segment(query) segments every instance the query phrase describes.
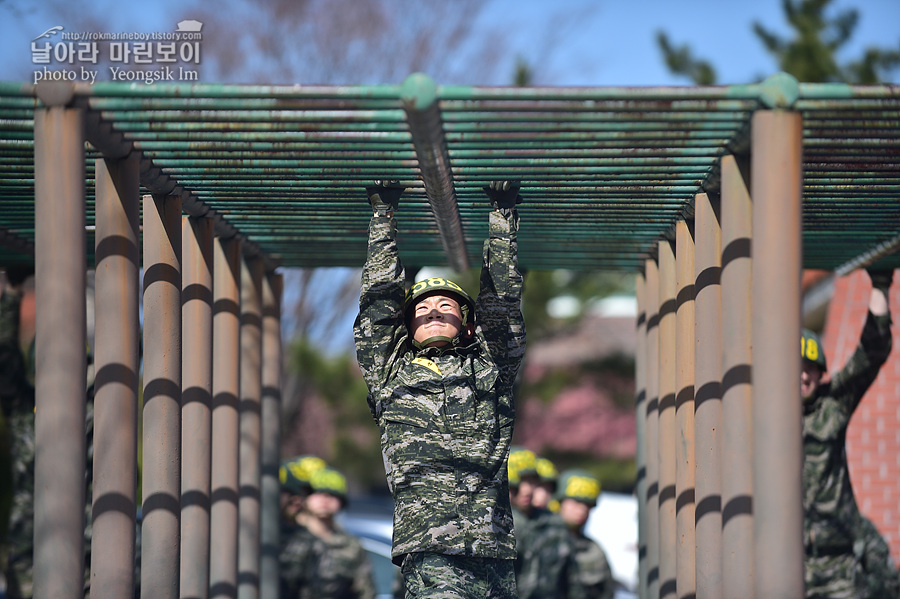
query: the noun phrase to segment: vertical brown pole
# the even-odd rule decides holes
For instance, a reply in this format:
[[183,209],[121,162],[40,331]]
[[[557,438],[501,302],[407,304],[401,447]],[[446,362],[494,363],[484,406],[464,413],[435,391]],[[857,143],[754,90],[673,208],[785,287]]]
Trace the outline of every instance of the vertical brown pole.
[[243,599],[257,599],[259,595],[260,541],[260,490],[261,474],[260,470],[261,398],[261,301],[263,266],[260,260],[245,260],[242,267],[241,308],[240,454],[239,543],[238,598]]
[[659,562],[660,558],[659,501],[659,458],[658,454],[659,440],[659,331],[659,268],[655,260],[649,258],[645,263],[646,290],[648,317],[647,322],[647,400],[646,417],[647,493],[646,501],[647,511],[647,596],[656,599],[659,595]]
[[754,371],[753,375],[754,521],[755,588],[757,598],[786,599],[804,596],[801,483],[802,460],[801,407],[799,396],[800,361],[796,353],[800,332],[802,119],[799,113],[779,110],[756,111],[752,119],[751,185],[753,200],[753,230],[759,243],[754,244],[752,279]]
[[281,407],[281,340],[280,313],[282,282],[281,275],[271,274],[264,278],[262,288],[262,337],[263,350],[261,416],[262,435],[261,456],[262,479],[261,484],[261,534],[260,599],[279,599],[280,509],[280,485],[279,476],[281,429],[280,423]]
[[239,463],[240,327],[241,247],[239,239],[225,240],[216,239],[214,245],[213,360],[212,455],[211,491],[210,560],[210,597],[217,599],[235,599],[237,595],[238,545]]
[[186,217],[182,221],[183,272],[182,287],[182,326],[184,338],[182,360],[182,471],[181,494],[181,563],[180,596],[185,599],[207,599],[209,584],[210,526],[211,424],[213,316],[213,219]]
[[37,599],[72,599],[82,597],[84,584],[85,453],[86,367],[86,264],[83,115],[82,110],[54,106],[35,110],[35,221],[36,381],[35,388],[34,595]]
[[676,329],[676,266],[673,246],[669,241],[662,241],[658,244],[659,250],[659,419],[658,425],[659,493],[659,552],[660,598],[676,596],[676,554],[678,542],[676,536],[676,458],[675,402],[676,388],[675,357],[676,347],[675,333]]
[[635,369],[636,389],[636,460],[637,476],[635,492],[638,505],[638,589],[640,597],[647,597],[647,456],[646,417],[647,395],[647,313],[648,301],[645,276],[641,273],[636,276],[636,297],[638,308],[636,327]]
[[740,163],[732,155],[722,157],[722,266],[721,285],[722,307],[722,521],[722,577],[729,583],[723,588],[726,599],[746,599],[752,596],[753,582],[753,479],[752,372],[751,279],[752,206],[747,181],[749,166],[745,161]]
[[141,593],[144,598],[173,599],[179,596],[181,444],[181,202],[178,196],[147,196],[143,197],[144,273],[144,359],[142,493]]
[[100,159],[96,160],[95,315],[94,363],[96,368],[94,406],[94,430],[91,562],[91,596],[95,599],[118,599],[133,595],[134,578],[137,454],[137,423],[140,328],[139,317],[139,154],[133,153],[124,159],[115,161]]
[[696,593],[695,556],[695,445],[694,408],[694,328],[695,324],[694,303],[694,280],[695,246],[693,234],[688,223],[682,220],[676,224],[676,345],[676,429],[678,433],[675,452],[676,466],[676,519],[678,550],[677,555],[677,597],[694,597]]
[[696,523],[697,545],[697,599],[721,599],[723,591],[721,537],[722,533],[721,484],[721,348],[720,339],[721,317],[720,275],[721,267],[721,230],[715,205],[707,194],[698,194],[695,198],[696,260],[694,269],[695,285],[695,376],[696,484],[697,494]]

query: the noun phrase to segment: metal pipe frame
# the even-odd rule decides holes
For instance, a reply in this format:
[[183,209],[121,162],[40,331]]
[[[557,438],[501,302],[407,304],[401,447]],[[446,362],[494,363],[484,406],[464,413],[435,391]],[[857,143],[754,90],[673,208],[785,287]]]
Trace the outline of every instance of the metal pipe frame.
[[696,350],[694,371],[696,388],[695,405],[697,509],[695,514],[697,526],[697,598],[720,599],[722,595],[722,551],[721,432],[722,392],[720,363],[721,357],[720,333],[722,324],[719,280],[722,248],[721,230],[715,204],[708,194],[697,194],[694,203],[695,207],[696,261],[694,265],[695,315],[694,337]]
[[[722,531],[721,462],[721,349],[720,337],[721,321],[720,274],[721,268],[721,234],[716,204],[708,194],[698,194],[695,198],[695,212],[696,258],[694,267],[695,311],[695,379],[696,483],[697,599],[721,599],[723,592],[721,537]],[[749,462],[749,454],[742,457]]]
[[659,259],[659,300],[659,353],[658,455],[659,465],[659,599],[677,596],[676,581],[677,570],[676,557],[678,545],[676,519],[676,451],[676,369],[675,365],[676,347],[676,265],[674,249],[669,241],[665,240],[658,243]]
[[683,220],[677,223],[675,256],[676,262],[676,341],[675,364],[676,378],[675,423],[678,433],[675,451],[676,473],[676,536],[677,540],[676,567],[677,597],[695,597],[697,589],[696,579],[695,514],[695,411],[694,387],[695,371],[694,339],[695,327],[694,284],[695,243],[690,224]]
[[210,546],[217,549],[210,552],[210,597],[214,599],[236,599],[238,584],[239,462],[240,428],[240,375],[241,255],[241,242],[237,239],[224,240],[217,237],[214,241],[213,311],[212,452],[210,527]]
[[647,321],[647,369],[646,376],[647,399],[645,419],[647,467],[646,472],[646,481],[647,487],[645,500],[647,517],[646,524],[647,554],[647,596],[656,599],[659,595],[660,576],[659,563],[660,558],[659,469],[659,412],[658,408],[659,398],[659,268],[655,260],[648,258],[645,262],[646,291],[648,316]]
[[437,91],[435,83],[427,76],[416,74],[410,76],[404,83],[401,97],[407,114],[407,119],[415,148],[427,194],[450,266],[459,273],[468,269],[469,264],[450,163],[451,163],[444,136],[440,109],[437,102]]
[[210,555],[210,508],[212,427],[211,418],[213,362],[213,234],[214,222],[206,218],[182,217],[183,274],[182,279],[182,323],[183,341],[182,364],[182,412],[181,533],[181,559],[180,596],[185,599],[204,599],[208,598]]
[[647,313],[648,299],[645,276],[641,273],[636,276],[635,284],[637,307],[635,361],[636,397],[635,403],[636,439],[636,466],[637,472],[635,490],[638,508],[638,583],[639,597],[647,597],[647,456],[646,420],[647,398]]
[[262,375],[261,418],[262,435],[260,452],[261,460],[261,530],[260,599],[279,599],[279,570],[281,514],[280,500],[281,488],[279,473],[281,446],[281,369],[282,359],[280,314],[283,279],[281,275],[270,274],[262,280]]
[[145,195],[143,199],[144,272],[143,285],[144,326],[143,335],[144,357],[142,490],[143,494],[142,512],[141,585],[142,596],[157,599],[175,599],[179,596],[181,484],[181,390],[182,374],[181,295],[182,279],[181,256],[181,201],[177,196]]
[[260,458],[261,437],[262,293],[263,265],[261,261],[243,259],[241,271],[240,387],[239,496],[238,594],[238,599],[259,599],[260,576],[261,463]]
[[36,357],[35,414],[34,565],[34,598],[39,599],[74,599],[82,597],[85,580],[84,556],[86,443],[84,434],[86,407],[86,303],[85,184],[83,116],[81,110],[66,107],[63,99],[54,105],[36,110],[34,127],[35,201],[35,239]]
[[137,419],[140,360],[139,283],[140,253],[139,216],[140,205],[138,169],[139,156],[132,154],[118,160],[97,159],[96,164],[95,307],[94,363],[95,371],[91,557],[91,596],[95,599],[118,599],[131,596],[134,589],[134,575],[137,457]]
[[802,138],[802,118],[799,113],[782,110],[757,111],[752,118],[751,186],[753,202],[754,257],[752,267],[753,345],[753,443],[755,594],[760,599],[791,599],[804,596],[802,525],[803,520],[801,472],[802,468],[801,406],[798,394],[800,362],[795,349],[800,332]]
[[753,208],[748,188],[749,162],[730,155],[722,157],[721,218],[722,253],[721,290],[722,319],[721,336],[722,410],[721,418],[722,444],[722,578],[729,583],[722,589],[725,599],[745,599],[752,594],[754,576],[753,539],[753,476],[752,461],[747,457],[753,455],[752,360],[752,242]]

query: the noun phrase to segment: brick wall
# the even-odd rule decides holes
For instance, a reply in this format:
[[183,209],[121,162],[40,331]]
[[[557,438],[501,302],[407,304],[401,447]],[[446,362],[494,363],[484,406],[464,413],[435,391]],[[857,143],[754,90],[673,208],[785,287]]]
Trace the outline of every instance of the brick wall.
[[[895,563],[900,562],[900,335],[900,271],[895,276],[889,299],[894,322],[893,327],[894,347],[891,355],[851,419],[847,436],[847,449],[851,480],[859,507],[872,521],[889,543]],[[843,365],[856,347],[867,310],[871,284],[865,271],[856,271],[847,276],[837,278],[823,333],[829,370],[833,372]]]

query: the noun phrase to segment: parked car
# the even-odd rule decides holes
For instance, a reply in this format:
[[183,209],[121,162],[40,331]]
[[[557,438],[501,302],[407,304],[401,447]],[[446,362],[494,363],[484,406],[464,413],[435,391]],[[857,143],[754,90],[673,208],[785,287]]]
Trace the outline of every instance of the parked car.
[[338,514],[337,521],[345,531],[358,537],[363,548],[367,552],[373,568],[373,575],[376,592],[376,599],[393,599],[393,590],[395,581],[400,574],[399,567],[391,563],[392,533],[392,511],[385,512],[374,510],[366,510],[356,511],[352,509]]

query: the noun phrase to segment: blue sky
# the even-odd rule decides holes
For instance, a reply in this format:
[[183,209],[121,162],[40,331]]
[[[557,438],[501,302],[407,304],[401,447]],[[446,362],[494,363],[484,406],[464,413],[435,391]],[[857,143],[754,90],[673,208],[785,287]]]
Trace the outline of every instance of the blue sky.
[[[688,82],[669,75],[655,42],[655,32],[664,29],[675,44],[689,43],[697,56],[712,60],[722,83],[744,83],[775,72],[775,66],[751,31],[751,21],[758,20],[770,29],[787,34],[780,0],[528,0],[493,0],[478,26],[511,31],[512,40],[510,56],[524,56],[539,51],[548,38],[535,35],[536,27],[567,13],[577,15],[554,43],[554,61],[536,75],[536,85],[680,85]],[[12,1],[15,11],[8,0],[0,3],[0,80],[24,80],[33,69],[29,41],[50,27],[67,24],[64,16],[43,5]],[[862,16],[844,58],[858,56],[866,45],[897,48],[900,43],[900,0],[835,0],[831,10],[857,8]],[[110,31],[173,31],[175,21],[183,16],[184,2],[172,0],[134,5],[104,0],[94,0],[86,9],[110,22]],[[893,82],[900,82],[900,73],[895,73]],[[216,33],[204,30],[205,37]]]

